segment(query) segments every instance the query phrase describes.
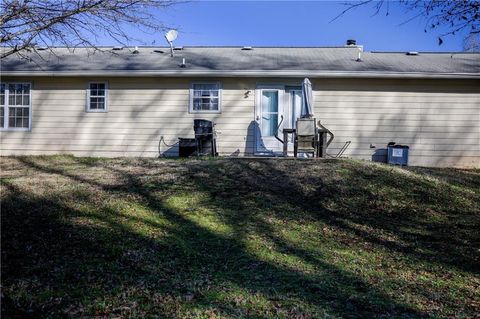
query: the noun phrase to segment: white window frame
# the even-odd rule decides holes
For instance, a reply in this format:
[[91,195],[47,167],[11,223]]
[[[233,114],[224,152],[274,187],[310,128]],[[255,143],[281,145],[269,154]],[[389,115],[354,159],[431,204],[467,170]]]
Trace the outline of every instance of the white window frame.
[[[1,122],[0,131],[31,131],[32,123],[32,93],[33,87],[32,82],[19,81],[15,82],[0,82],[5,85],[5,104],[3,105],[4,109],[4,123]],[[9,106],[9,84],[27,84],[30,86],[29,95],[29,105],[15,105]],[[20,127],[8,127],[9,115],[9,107],[21,107],[29,109],[29,119],[28,128]]]
[[[194,113],[192,114],[198,113],[217,114],[222,113],[222,83],[218,81],[217,82],[213,81],[197,81],[191,83],[190,88],[189,110],[189,113]],[[193,109],[194,89],[194,85],[198,85],[196,84],[214,84],[218,86],[218,110],[195,110]]]
[[[86,92],[87,97],[86,106],[86,112],[91,113],[107,113],[108,111],[108,92],[109,90],[107,81],[92,81],[88,83],[88,86]],[[105,86],[105,97],[104,95],[105,103],[105,108],[103,109],[91,109],[90,107],[91,99],[90,101],[91,93],[91,88],[90,90],[91,84],[104,84]]]

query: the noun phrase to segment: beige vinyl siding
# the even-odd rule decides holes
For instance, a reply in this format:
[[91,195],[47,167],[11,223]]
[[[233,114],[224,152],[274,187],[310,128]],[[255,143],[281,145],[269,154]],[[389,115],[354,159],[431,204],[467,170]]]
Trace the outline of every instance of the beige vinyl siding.
[[410,164],[426,166],[457,166],[480,167],[480,81],[476,80],[467,81],[439,80],[319,80],[314,82],[315,115],[335,134],[335,139],[328,152],[335,155],[348,140],[352,142],[343,155],[350,157],[369,160],[382,158],[386,144],[390,141],[410,146]]
[[[223,95],[221,114],[190,114],[188,110],[190,83],[200,79],[106,78],[35,78],[33,82],[33,115],[31,132],[1,132],[2,140],[2,155],[13,154],[45,154],[68,153],[80,156],[159,156],[159,150],[165,155],[178,155],[178,137],[193,137],[193,119],[211,119],[217,124],[216,128],[220,133],[218,137],[218,147],[222,155],[253,153],[253,136],[248,136],[248,127],[253,118],[254,95],[245,96],[242,81],[231,79],[222,79]],[[86,97],[86,89],[90,81],[107,81],[109,86],[108,95],[108,113],[85,113]],[[166,144],[174,146],[169,148],[159,141],[163,135]]]
[[[16,79],[2,78],[3,82],[24,80],[32,82],[32,132],[1,132],[1,154],[52,154],[65,153],[83,156],[158,156],[160,136],[169,144],[175,144],[172,149],[160,144],[160,151],[166,155],[176,155],[178,137],[193,137],[193,119],[200,118],[209,119],[217,123],[219,152],[223,155],[253,155],[255,144],[253,126],[255,111],[255,86],[260,83],[299,85],[302,79],[261,79],[147,78],[26,78]],[[397,80],[337,79],[313,79],[315,111],[316,117],[335,134],[335,139],[327,153],[336,154],[347,140],[352,142],[343,156],[371,160],[375,153],[381,153],[387,143],[393,141],[410,146],[410,164],[434,166],[480,166],[480,80]],[[222,83],[222,114],[192,114],[188,113],[190,84],[195,81],[218,81]],[[108,113],[85,113],[86,99],[86,89],[90,81],[108,81]]]

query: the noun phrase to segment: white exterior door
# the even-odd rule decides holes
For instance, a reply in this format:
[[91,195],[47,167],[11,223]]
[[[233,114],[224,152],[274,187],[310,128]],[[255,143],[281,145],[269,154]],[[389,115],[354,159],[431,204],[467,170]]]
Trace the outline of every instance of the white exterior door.
[[283,144],[274,137],[276,135],[281,138],[283,137],[282,129],[285,123],[285,93],[284,86],[258,86],[256,92],[256,123],[257,128],[255,133],[256,145],[256,154],[262,155],[271,155],[280,154],[283,149]]

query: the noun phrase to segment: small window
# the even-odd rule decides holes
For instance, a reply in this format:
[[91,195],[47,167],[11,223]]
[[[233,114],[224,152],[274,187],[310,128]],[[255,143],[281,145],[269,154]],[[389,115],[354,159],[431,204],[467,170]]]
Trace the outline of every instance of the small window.
[[89,88],[87,94],[87,112],[107,112],[107,93],[108,87],[106,82],[93,82],[89,84]]
[[190,106],[189,111],[192,113],[221,113],[221,87],[220,83],[193,83],[191,87],[190,94]]
[[31,83],[0,83],[0,129],[17,130],[30,130],[31,110]]

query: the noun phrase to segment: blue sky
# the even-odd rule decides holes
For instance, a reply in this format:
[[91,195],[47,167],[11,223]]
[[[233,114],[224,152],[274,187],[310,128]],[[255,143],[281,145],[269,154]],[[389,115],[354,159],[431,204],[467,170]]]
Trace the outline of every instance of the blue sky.
[[[387,17],[384,12],[373,16],[374,8],[370,6],[363,6],[347,13],[335,21],[329,22],[345,9],[344,2],[330,1],[193,1],[176,5],[158,13],[158,18],[167,25],[179,29],[180,33],[175,45],[182,46],[204,45],[208,46],[217,45],[284,46],[334,46],[343,45],[348,38],[356,39],[358,44],[364,44],[367,51],[460,51],[462,47],[463,35],[444,38],[445,42],[441,46],[437,44],[439,32],[430,30],[425,34],[425,20],[418,19],[402,25],[413,14],[405,11],[404,7],[394,2],[390,2],[390,13]],[[162,35],[137,34],[137,38],[142,38],[146,44],[167,45]]]

